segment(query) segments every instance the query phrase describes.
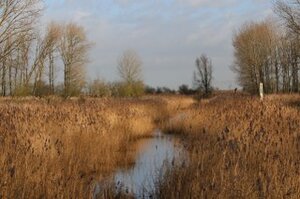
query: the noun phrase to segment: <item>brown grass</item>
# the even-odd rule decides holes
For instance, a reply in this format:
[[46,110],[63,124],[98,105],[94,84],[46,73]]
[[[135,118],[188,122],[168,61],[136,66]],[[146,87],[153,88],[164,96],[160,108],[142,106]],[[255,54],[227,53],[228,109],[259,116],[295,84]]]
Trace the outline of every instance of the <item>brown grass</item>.
[[[191,98],[163,96],[157,97],[150,96],[139,99],[76,99],[64,100],[56,98],[40,99],[31,98],[15,99],[0,99],[0,198],[91,198],[93,186],[96,182],[103,182],[119,167],[130,167],[134,162],[135,152],[133,148],[135,140],[150,135],[154,128],[161,127],[168,133],[176,134],[182,137],[183,143],[189,153],[188,162],[171,169],[160,182],[160,186],[156,194],[157,198],[300,198],[300,95],[270,95],[263,102],[257,98],[241,94],[223,93],[195,104]],[[116,196],[111,188],[101,193],[99,198],[122,198],[128,196]]]
[[179,134],[184,137],[184,143],[189,153],[189,164],[180,166],[169,172],[161,182],[161,186],[157,193],[158,198],[283,198],[300,198],[300,114],[300,95],[280,95],[268,96],[263,102],[256,98],[238,94],[234,95],[225,94],[201,102],[185,111],[185,117],[179,121],[166,123],[165,131]]
[[165,120],[173,112],[190,105],[192,99],[169,97],[146,97],[139,99],[76,99],[64,100],[57,98],[38,99],[34,98],[13,99],[9,98],[4,98],[0,100],[0,186],[0,198],[91,198],[93,185],[98,182],[103,180],[119,167],[126,167],[133,164],[135,152],[130,150],[131,142],[141,137],[150,136],[158,121]]

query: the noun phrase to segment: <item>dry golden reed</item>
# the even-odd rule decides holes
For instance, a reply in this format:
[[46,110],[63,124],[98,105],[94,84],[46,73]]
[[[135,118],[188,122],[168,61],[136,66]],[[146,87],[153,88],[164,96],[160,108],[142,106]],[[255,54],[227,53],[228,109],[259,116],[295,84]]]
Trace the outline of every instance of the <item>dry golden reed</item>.
[[267,96],[265,100],[261,102],[258,98],[240,94],[223,94],[201,102],[188,109],[181,121],[165,123],[165,132],[180,134],[184,139],[184,144],[189,152],[189,163],[175,168],[175,170],[170,170],[160,182],[160,187],[157,193],[157,198],[265,198],[300,198],[300,192],[300,95],[275,95]]
[[63,100],[59,98],[50,98],[45,99],[27,98],[18,99],[4,98],[0,100],[0,175],[0,198],[91,198],[93,185],[111,175],[113,171],[119,167],[128,167],[134,163],[134,152],[130,148],[133,141],[141,137],[150,136],[157,123],[168,118],[170,113],[190,104],[191,100],[186,98],[164,97],[144,97],[140,99],[98,99],[86,98]]

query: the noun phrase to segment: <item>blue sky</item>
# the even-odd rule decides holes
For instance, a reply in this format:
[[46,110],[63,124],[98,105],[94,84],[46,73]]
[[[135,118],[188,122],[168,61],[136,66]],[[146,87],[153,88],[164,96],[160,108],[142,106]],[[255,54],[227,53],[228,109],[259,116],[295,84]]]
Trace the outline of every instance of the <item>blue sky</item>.
[[90,79],[98,77],[108,81],[118,80],[117,68],[117,60],[125,49],[133,49],[139,54],[143,61],[143,74],[145,83],[154,86],[165,86],[176,88],[182,84],[192,84],[193,72],[195,68],[194,64],[196,57],[204,53],[211,57],[214,67],[214,86],[225,89],[236,87],[235,76],[229,68],[233,61],[232,36],[234,31],[242,24],[248,21],[259,21],[267,17],[272,17],[272,0],[266,0],[110,0],[46,0],[46,9],[43,19],[44,24],[50,21],[76,22],[84,26],[88,34],[89,39],[94,43],[90,53],[90,60],[87,71]]

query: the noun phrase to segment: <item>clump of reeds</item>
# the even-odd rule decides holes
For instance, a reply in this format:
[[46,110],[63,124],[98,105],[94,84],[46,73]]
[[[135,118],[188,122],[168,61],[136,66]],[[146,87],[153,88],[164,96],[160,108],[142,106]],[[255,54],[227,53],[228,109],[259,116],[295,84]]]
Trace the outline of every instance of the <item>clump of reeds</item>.
[[[4,98],[0,100],[0,176],[0,198],[87,198],[92,196],[93,185],[97,182],[112,174],[115,169],[132,165],[134,161],[134,152],[130,148],[132,142],[141,137],[150,136],[158,121],[165,120],[172,112],[177,110],[175,98],[161,97],[157,98],[149,97],[138,99],[96,99],[88,98],[84,100],[75,98],[66,100],[54,97],[45,99],[29,98],[16,99]],[[186,98],[176,99],[178,103],[182,102],[183,106],[187,106]]]
[[254,97],[234,95],[222,95],[199,103],[185,112],[185,117],[179,122],[167,123],[165,129],[169,132],[179,132],[185,136],[184,142],[189,154],[189,164],[185,167],[177,167],[163,178],[157,193],[157,198],[298,198],[300,194],[299,172],[300,164],[300,109],[299,105],[300,99],[299,95],[280,95],[268,96],[263,102]]

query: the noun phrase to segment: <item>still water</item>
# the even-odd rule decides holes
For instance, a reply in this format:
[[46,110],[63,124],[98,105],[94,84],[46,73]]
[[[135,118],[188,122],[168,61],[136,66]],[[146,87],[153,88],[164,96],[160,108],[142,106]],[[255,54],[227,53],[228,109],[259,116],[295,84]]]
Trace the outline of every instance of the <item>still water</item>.
[[[130,169],[124,170],[121,169],[116,172],[113,178],[115,184],[115,188],[116,194],[121,193],[129,195],[135,198],[152,198],[158,183],[163,177],[166,171],[177,165],[184,164],[186,163],[186,155],[183,147],[177,138],[173,136],[167,135],[162,134],[158,129],[152,138],[142,139],[138,141],[137,146],[137,154],[134,166]],[[97,191],[100,192],[100,186]]]

